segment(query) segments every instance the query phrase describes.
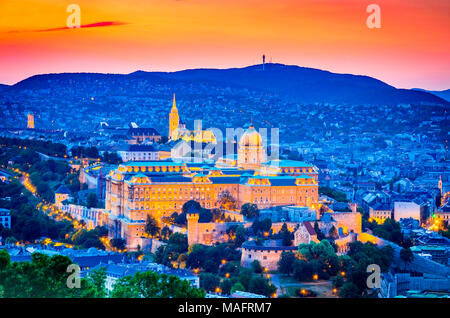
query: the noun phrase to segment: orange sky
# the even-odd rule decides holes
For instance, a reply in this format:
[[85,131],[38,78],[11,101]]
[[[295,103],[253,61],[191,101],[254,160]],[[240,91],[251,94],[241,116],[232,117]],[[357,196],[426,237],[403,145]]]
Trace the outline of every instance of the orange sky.
[[[126,73],[140,69],[170,71],[188,68],[207,67],[222,68],[243,66],[260,63],[262,53],[274,62],[319,68],[341,73],[363,74],[375,77],[395,86],[404,88],[419,87],[430,89],[450,89],[450,0],[278,0],[93,0],[0,0],[0,83],[12,84],[33,74],[63,72],[93,72]],[[66,8],[71,2],[81,6],[81,24],[95,26],[79,29],[65,29],[67,16]],[[366,25],[366,6],[376,2],[381,8],[382,29],[369,29]]]

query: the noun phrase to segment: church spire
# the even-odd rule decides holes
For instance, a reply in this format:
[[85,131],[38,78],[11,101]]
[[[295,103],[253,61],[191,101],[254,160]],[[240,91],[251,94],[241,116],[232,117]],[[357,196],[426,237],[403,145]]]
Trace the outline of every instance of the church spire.
[[169,116],[169,139],[172,140],[177,140],[179,136],[178,137],[179,121],[179,116],[176,104],[175,94],[173,94],[173,103]]
[[173,101],[172,110],[170,111],[176,111],[177,113],[176,101],[175,96],[175,92],[173,95]]

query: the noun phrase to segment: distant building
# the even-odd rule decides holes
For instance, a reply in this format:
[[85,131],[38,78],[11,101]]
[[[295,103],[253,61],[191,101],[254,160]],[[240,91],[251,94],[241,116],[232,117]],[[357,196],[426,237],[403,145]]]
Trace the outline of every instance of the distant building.
[[133,144],[128,146],[125,150],[118,150],[118,154],[121,158],[123,162],[132,161],[152,161],[159,160],[159,152],[154,146],[150,145],[137,145]]
[[278,269],[278,263],[280,259],[283,252],[297,252],[297,246],[281,246],[281,240],[268,240],[261,243],[261,245],[255,243],[255,241],[248,241],[242,244],[241,266],[249,268],[256,259],[259,262],[261,266],[269,271],[274,271]]
[[[450,278],[418,272],[393,272],[391,271],[382,275],[381,286],[379,293],[379,298],[390,298],[402,296],[404,297],[431,298],[448,297],[448,293],[450,289]],[[432,292],[438,292],[435,294]],[[447,293],[446,295],[442,292]]]
[[66,200],[70,200],[72,199],[72,195],[70,190],[63,184],[55,191],[55,203],[58,207],[59,204],[60,206],[62,202]]
[[0,223],[3,227],[7,228],[11,228],[11,219],[10,210],[2,208],[0,208]]
[[156,143],[161,141],[161,136],[159,132],[155,129],[153,128],[146,128],[141,127],[137,128],[130,128],[127,133],[128,143],[131,144],[141,144],[147,142]]
[[421,223],[421,206],[417,204],[414,202],[395,202],[394,205],[394,219],[397,221],[404,218],[412,218],[420,221]]
[[30,112],[27,116],[27,128],[29,129],[33,129],[35,128],[34,115],[31,113]]
[[318,219],[319,210],[310,209],[310,208],[302,206],[285,206],[287,207],[282,207],[282,210],[285,210],[290,221],[292,222],[296,222],[313,221]]
[[445,265],[449,265],[450,251],[450,245],[420,245],[416,246],[412,246],[411,249],[412,252],[418,254],[426,254],[430,255],[430,259],[438,263],[444,264]]
[[388,218],[392,218],[392,210],[390,204],[382,203],[378,203],[378,202],[369,207],[369,218],[375,221],[379,224],[382,224]]
[[84,206],[72,204],[59,204],[61,211],[69,213],[73,218],[79,221],[84,221],[88,229],[92,229],[98,226],[103,226],[104,211],[106,210],[99,208],[88,208]]
[[188,213],[186,217],[187,217],[187,224],[188,244],[190,245],[197,244],[212,245],[215,243],[220,243],[228,241],[229,237],[228,238],[227,230],[233,225],[244,225],[244,222],[213,222],[199,223],[199,213]]
[[295,232],[294,233],[294,246],[298,246],[300,244],[308,244],[312,242],[313,241],[317,243],[319,242],[317,238],[317,234],[314,229],[310,222],[302,222]]

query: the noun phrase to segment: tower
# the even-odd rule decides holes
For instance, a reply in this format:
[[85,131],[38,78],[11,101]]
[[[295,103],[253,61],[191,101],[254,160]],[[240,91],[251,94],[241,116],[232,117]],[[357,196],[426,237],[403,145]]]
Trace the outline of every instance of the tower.
[[34,115],[32,113],[28,113],[27,118],[27,128],[29,129],[33,129],[35,128],[34,123]]
[[442,179],[441,174],[439,179],[438,186],[438,187],[440,191],[440,202],[441,200],[440,204],[442,207],[443,203],[443,190]]
[[263,68],[263,72],[265,69],[265,55],[263,54],[262,58],[263,62],[262,66]]
[[187,216],[187,221],[188,241],[188,245],[190,246],[199,242],[199,227],[198,229],[199,214],[197,213],[187,213],[186,218]]
[[170,114],[169,115],[169,140],[177,140],[178,138],[179,120],[179,116],[176,104],[175,94],[173,94],[173,103]]

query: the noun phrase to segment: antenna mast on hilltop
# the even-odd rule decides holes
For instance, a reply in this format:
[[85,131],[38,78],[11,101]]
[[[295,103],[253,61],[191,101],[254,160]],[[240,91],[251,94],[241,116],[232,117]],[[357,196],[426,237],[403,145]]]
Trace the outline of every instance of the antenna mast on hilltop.
[[265,68],[265,56],[263,53],[262,58],[263,62],[262,65],[262,69],[264,72]]

